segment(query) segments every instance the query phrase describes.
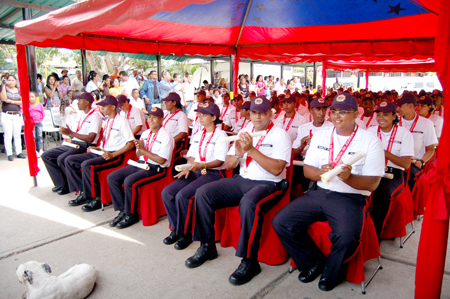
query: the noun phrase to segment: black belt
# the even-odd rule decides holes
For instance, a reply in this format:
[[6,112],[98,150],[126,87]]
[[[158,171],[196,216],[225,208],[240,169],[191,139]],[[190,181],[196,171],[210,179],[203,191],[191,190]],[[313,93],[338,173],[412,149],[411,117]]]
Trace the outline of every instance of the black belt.
[[19,114],[20,116],[20,111],[14,111],[16,112],[9,111],[6,111],[2,112],[10,115],[15,115]]
[[136,162],[140,164],[146,164],[152,169],[156,170],[158,173],[163,171],[166,169],[164,168],[158,164],[159,165],[155,164],[148,163],[142,160],[137,160]]
[[404,171],[400,169],[392,167],[386,167],[385,170],[386,173],[390,173],[396,175],[402,176],[404,175]]

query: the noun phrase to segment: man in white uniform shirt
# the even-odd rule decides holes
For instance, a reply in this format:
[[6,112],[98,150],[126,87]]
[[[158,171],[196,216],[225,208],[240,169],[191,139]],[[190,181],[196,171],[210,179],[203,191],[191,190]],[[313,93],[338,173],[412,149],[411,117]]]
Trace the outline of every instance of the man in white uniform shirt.
[[77,103],[81,116],[77,123],[73,131],[69,128],[61,127],[59,132],[71,138],[71,143],[78,145],[79,149],[67,146],[58,146],[44,152],[44,153],[41,157],[55,186],[52,191],[62,195],[69,193],[69,189],[65,167],[65,160],[72,155],[84,153],[89,146],[95,145],[100,136],[100,132],[102,125],[102,121],[101,117],[91,106],[94,101],[92,94],[88,93],[84,93],[75,97],[79,103]]
[[[240,139],[233,144],[226,157],[224,166],[228,169],[233,169],[240,163],[240,174],[230,178],[226,178],[201,186],[195,194],[196,208],[194,235],[194,240],[201,241],[201,246],[193,256],[186,260],[185,265],[189,268],[198,267],[208,260],[214,259],[218,256],[215,244],[214,227],[214,214],[215,210],[226,207],[239,206],[241,221],[241,233],[237,249],[236,255],[243,258],[240,266],[229,278],[230,283],[236,285],[243,285],[260,273],[261,269],[258,262],[259,237],[262,223],[255,224],[255,209],[258,202],[281,188],[281,183],[286,177],[286,166],[289,166],[291,158],[291,144],[288,134],[282,129],[273,125],[271,120],[272,114],[270,102],[263,95],[251,100],[251,119],[254,125],[254,131],[266,131],[268,135],[252,139],[249,131],[244,129],[239,135]],[[258,225],[252,244],[249,243],[254,225]]]
[[188,73],[187,78],[187,82],[184,83],[184,87],[180,90],[182,91],[187,105],[186,110],[186,114],[190,114],[193,104],[194,106],[195,92],[195,88],[193,82],[193,75]]
[[139,89],[136,89],[136,88],[132,90],[132,96],[130,100],[130,104],[135,107],[136,107],[144,112],[143,113],[147,114],[147,110],[145,109],[145,105],[143,100],[139,97]]
[[[328,291],[334,288],[345,276],[345,270],[344,261],[350,257],[358,247],[364,219],[364,209],[368,197],[377,187],[384,173],[384,151],[379,139],[371,134],[355,125],[355,121],[358,116],[358,102],[352,95],[345,93],[335,97],[331,106],[332,112],[331,117],[334,127],[318,131],[311,140],[310,148],[306,154],[304,170],[305,177],[317,182],[317,187],[310,190],[303,196],[293,201],[276,215],[272,222],[275,231],[300,271],[299,280],[304,283],[312,282],[323,272],[319,282],[319,288],[324,291]],[[326,257],[315,244],[307,232],[309,225],[315,222],[328,220],[332,231],[329,235],[332,245],[330,254]],[[341,167],[343,172],[330,180],[329,184],[322,182],[319,176],[335,167]],[[367,155],[351,166],[342,163],[359,151],[363,151]]]
[[359,118],[364,124],[364,128],[367,129],[372,128],[370,127],[378,126],[378,124],[375,113],[374,114],[375,102],[376,102],[374,97],[370,94],[366,94],[362,102],[362,107],[364,112],[359,117]]
[[236,107],[230,104],[230,95],[226,92],[225,91],[222,95],[223,103],[222,105],[218,105],[218,106],[220,110],[220,119],[223,121],[224,127],[223,129],[227,131],[231,130],[232,128],[236,126],[236,118],[237,114]]
[[[79,196],[74,200],[69,201],[69,205],[74,206],[78,206],[87,203],[82,209],[83,211],[90,212],[101,208],[100,193],[100,186],[96,172],[102,170],[119,166],[123,161],[123,154],[130,150],[134,147],[134,139],[129,122],[123,117],[119,115],[116,111],[118,103],[114,96],[109,95],[104,98],[106,99],[96,104],[101,107],[103,115],[109,116],[103,132],[103,138],[99,147],[93,146],[89,147],[87,154],[80,154],[71,156],[66,159],[66,171],[69,183],[70,192],[81,191]],[[101,157],[89,151],[92,149],[104,152]],[[95,170],[92,174],[92,166],[95,166]],[[90,184],[94,180],[94,187]],[[90,178],[93,173],[94,178]]]
[[240,116],[236,125],[233,129],[233,133],[237,134],[242,130],[246,128],[252,129],[253,125],[250,118],[250,108],[251,102],[247,101],[244,101],[242,105],[237,107],[240,111]]
[[130,99],[132,98],[132,93],[133,89],[139,89],[140,87],[136,79],[128,76],[126,71],[122,71],[119,73],[120,81],[121,79],[120,86],[124,87],[127,97]]
[[305,118],[296,112],[295,108],[296,104],[296,100],[294,96],[286,95],[282,101],[283,104],[284,114],[273,121],[275,125],[280,127],[286,131],[289,135],[292,143],[296,139],[297,135],[298,128],[302,125],[306,123]]
[[295,97],[296,101],[296,110],[300,115],[305,116],[309,114],[308,105],[306,101],[307,97],[306,94],[297,92],[294,92],[293,95]]
[[136,139],[139,139],[141,134],[147,129],[147,124],[145,120],[143,112],[139,109],[131,105],[129,99],[123,95],[119,95],[117,98],[118,102],[118,106],[120,110],[120,115],[128,120],[131,126],[132,132]]
[[[149,111],[149,118],[148,122],[151,128],[142,133],[140,140],[133,140],[137,150],[137,154],[140,156],[137,162],[141,164],[147,164],[150,170],[146,170],[129,165],[116,170],[107,176],[107,180],[115,210],[120,212],[108,225],[121,229],[128,227],[138,222],[139,218],[135,209],[133,215],[131,212],[131,207],[133,200],[136,208],[138,202],[139,196],[138,192],[140,187],[144,186],[148,182],[154,182],[147,179],[166,171],[170,166],[174,148],[174,142],[173,138],[162,126],[163,116],[163,112],[160,108],[154,107]],[[133,194],[133,185],[136,191]]]
[[412,93],[404,92],[395,103],[397,107],[397,112],[400,116],[400,121],[399,125],[407,129],[412,133],[414,140],[414,156],[411,161],[410,174],[408,184],[412,193],[415,183],[415,182],[422,173],[421,172],[424,166],[433,156],[435,152],[435,148],[438,143],[433,123],[430,120],[420,116],[415,111],[415,107],[417,104],[417,98]]

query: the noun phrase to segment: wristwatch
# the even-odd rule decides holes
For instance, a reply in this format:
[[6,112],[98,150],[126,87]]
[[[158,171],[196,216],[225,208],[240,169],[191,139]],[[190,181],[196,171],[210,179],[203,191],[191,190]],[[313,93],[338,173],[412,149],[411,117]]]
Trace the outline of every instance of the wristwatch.
[[422,163],[422,169],[426,163],[425,161],[421,159],[422,160],[418,160]]
[[235,152],[234,157],[238,160],[242,158],[243,157],[238,157]]

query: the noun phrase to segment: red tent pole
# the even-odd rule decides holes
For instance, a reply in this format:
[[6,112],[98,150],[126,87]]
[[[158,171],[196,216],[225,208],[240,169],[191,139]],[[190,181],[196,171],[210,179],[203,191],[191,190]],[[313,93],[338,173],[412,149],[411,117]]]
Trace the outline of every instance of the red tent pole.
[[325,59],[322,64],[322,97],[325,97],[327,93],[326,83],[327,71],[326,73],[327,67],[327,62]]
[[366,81],[366,88],[368,91],[369,87],[369,71],[366,71],[365,76],[366,74],[366,79],[365,77]]
[[[428,197],[419,245],[417,260],[415,284],[415,299],[429,299],[440,298],[443,277],[445,265],[449,228],[450,194],[450,157],[448,153],[450,149],[450,122],[445,119],[449,116],[444,113],[444,126],[442,136],[445,136],[440,139],[437,163],[437,170],[429,170],[433,173],[427,173],[428,181],[433,187]],[[440,0],[439,18],[435,43],[435,62],[436,70],[442,85],[445,97],[450,97],[450,70],[449,66],[450,48],[450,2],[446,0]]]
[[20,90],[22,101],[22,107],[25,120],[25,125],[24,130],[25,140],[27,149],[27,153],[30,175],[31,176],[35,177],[39,171],[37,157],[35,148],[36,148],[33,134],[34,122],[31,118],[29,112],[29,94],[30,90],[26,54],[26,48],[24,45],[16,44],[17,52],[18,74],[20,85]]

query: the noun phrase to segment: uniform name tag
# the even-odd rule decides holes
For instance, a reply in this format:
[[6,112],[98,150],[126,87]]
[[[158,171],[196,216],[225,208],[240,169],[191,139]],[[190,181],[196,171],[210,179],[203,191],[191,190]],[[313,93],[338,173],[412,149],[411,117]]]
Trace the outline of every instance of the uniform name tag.
[[194,141],[194,143],[199,143],[199,141]]
[[324,150],[329,151],[329,148],[322,146],[318,146],[318,149],[320,149]]
[[348,152],[348,155],[353,155],[357,152]]
[[402,144],[402,142],[398,140],[394,140],[394,143],[401,144]]
[[214,142],[210,142],[211,145],[215,145],[217,143]]
[[117,131],[121,131],[117,128],[112,128],[111,130]]
[[273,147],[273,145],[271,144],[262,144],[259,146],[264,147]]
[[299,126],[291,126],[291,128],[299,128]]
[[419,131],[412,131],[412,133],[422,134],[425,132]]
[[155,142],[161,144],[161,141],[157,140],[155,140]]

